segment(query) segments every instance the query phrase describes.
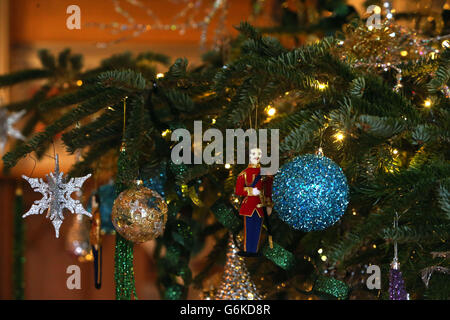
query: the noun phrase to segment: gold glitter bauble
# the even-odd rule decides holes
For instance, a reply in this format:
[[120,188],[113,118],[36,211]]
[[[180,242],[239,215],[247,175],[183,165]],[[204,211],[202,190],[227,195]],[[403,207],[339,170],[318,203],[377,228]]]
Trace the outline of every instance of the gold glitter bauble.
[[114,203],[111,215],[112,222],[118,233],[126,239],[135,243],[140,243],[154,239],[163,234],[167,218],[167,205],[162,197],[156,192],[148,188],[141,186],[137,186],[130,189],[126,190],[119,194]]

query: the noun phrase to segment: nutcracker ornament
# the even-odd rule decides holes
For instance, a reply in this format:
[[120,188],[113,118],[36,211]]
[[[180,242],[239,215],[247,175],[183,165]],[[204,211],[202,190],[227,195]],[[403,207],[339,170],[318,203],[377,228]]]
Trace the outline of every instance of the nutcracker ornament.
[[260,162],[262,151],[258,148],[254,148],[250,150],[249,159],[250,163],[247,168],[238,175],[236,184],[235,195],[245,197],[242,201],[239,213],[244,218],[244,249],[237,254],[248,257],[259,256],[258,250],[259,248],[263,221],[265,220],[266,225],[269,236],[269,242],[271,249],[273,246],[267,216],[271,214],[273,205],[272,202],[272,190],[273,176],[261,176]]

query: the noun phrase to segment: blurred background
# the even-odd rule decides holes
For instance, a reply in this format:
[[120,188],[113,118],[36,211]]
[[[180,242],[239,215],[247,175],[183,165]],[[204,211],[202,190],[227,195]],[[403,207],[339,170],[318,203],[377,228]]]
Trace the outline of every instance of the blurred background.
[[[242,21],[248,21],[257,26],[271,29],[281,25],[292,25],[290,19],[304,23],[310,23],[326,17],[336,17],[335,25],[329,28],[331,32],[352,16],[364,17],[367,1],[360,0],[338,1],[307,0],[303,1],[256,0],[202,1],[168,0],[161,1],[59,0],[0,0],[0,74],[28,68],[39,67],[38,50],[44,48],[55,54],[68,47],[73,53],[84,55],[84,69],[96,67],[101,60],[114,54],[129,51],[136,53],[148,50],[170,56],[173,62],[177,57],[187,57],[191,67],[200,64],[202,54],[212,48],[219,47],[238,34],[234,27]],[[114,299],[113,259],[114,253],[114,235],[104,236],[103,269],[103,287],[97,291],[93,286],[93,263],[80,261],[67,246],[67,237],[76,220],[74,216],[66,213],[66,219],[61,227],[59,239],[55,239],[53,226],[41,216],[33,216],[25,219],[26,236],[25,259],[25,298],[30,299]],[[42,177],[54,169],[54,162],[49,156],[37,163],[31,157],[23,158],[8,175],[2,174],[0,178],[0,299],[12,299],[12,234],[14,195],[17,186],[23,186],[26,211],[38,197],[21,178],[22,174]],[[140,299],[160,299],[155,284],[155,263],[152,259],[153,242],[135,246],[135,268],[137,293]],[[445,1],[417,1],[399,0],[392,2],[394,8],[403,12],[420,9],[432,14],[433,10],[445,6]],[[31,97],[40,86],[37,81],[27,85],[1,91],[0,96],[4,103]],[[82,278],[81,290],[69,290],[66,286],[66,267],[75,263],[81,267]],[[66,12],[68,5],[77,4],[81,10],[81,29],[68,30],[66,20],[71,15]],[[324,35],[300,31],[293,42],[291,35],[283,40],[289,47],[316,40]],[[67,154],[59,142],[55,140],[55,150],[60,156],[61,169],[66,173],[75,160],[75,156]],[[191,261],[192,272],[200,269],[212,245],[207,244],[202,252]],[[190,20],[202,22],[202,27],[192,28],[181,28],[179,22]],[[191,288],[188,298],[195,299],[201,297],[199,292]],[[85,200],[94,187],[88,182],[84,190]],[[209,280],[213,283],[220,277],[221,269]],[[151,12],[140,7],[137,3],[144,3]],[[339,17],[339,9],[347,10]],[[284,9],[290,9],[291,15],[285,13]],[[190,12],[195,8],[195,16]]]

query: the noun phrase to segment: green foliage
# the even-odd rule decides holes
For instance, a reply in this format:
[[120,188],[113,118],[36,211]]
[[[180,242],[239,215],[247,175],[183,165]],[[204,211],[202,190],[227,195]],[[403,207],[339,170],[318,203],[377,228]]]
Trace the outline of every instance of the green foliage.
[[[349,208],[341,221],[327,230],[305,234],[291,229],[274,215],[270,218],[277,251],[267,250],[267,243],[262,244],[268,254],[255,265],[249,264],[255,279],[270,278],[270,286],[284,288],[270,297],[289,297],[326,269],[335,271],[339,280],[347,280],[347,272],[365,273],[363,265],[376,264],[387,270],[392,259],[394,240],[399,242],[399,256],[408,291],[418,298],[448,298],[448,290],[433,279],[428,289],[417,280],[422,269],[437,265],[448,266],[448,260],[432,258],[431,252],[449,252],[450,184],[450,120],[448,99],[441,92],[449,79],[449,50],[444,50],[436,60],[425,58],[416,63],[403,64],[406,91],[394,92],[395,75],[387,73],[380,75],[358,69],[334,54],[335,38],[326,37],[316,43],[288,50],[275,38],[266,37],[247,22],[237,27],[241,33],[234,54],[227,58],[216,52],[205,54],[205,64],[193,69],[185,58],[178,58],[168,69],[163,78],[156,79],[156,64],[169,64],[167,56],[151,53],[114,55],[93,70],[81,71],[82,59],[65,50],[56,58],[46,50],[39,53],[44,69],[23,71],[0,77],[0,87],[43,78],[48,80],[32,98],[7,105],[11,111],[26,110],[31,118],[24,129],[27,136],[31,134],[37,122],[45,119],[46,113],[61,112],[61,116],[47,124],[45,131],[37,133],[23,143],[19,143],[3,157],[5,168],[11,168],[23,157],[32,152],[43,153],[56,134],[63,133],[63,141],[70,153],[82,148],[83,157],[70,171],[71,176],[94,171],[98,160],[108,152],[117,153],[124,138],[130,163],[116,178],[124,183],[139,176],[144,179],[152,177],[155,168],[162,166],[168,178],[165,188],[169,205],[169,219],[165,233],[157,242],[155,258],[158,262],[158,287],[163,298],[186,298],[188,286],[192,283],[199,288],[215,266],[222,264],[228,231],[238,233],[242,226],[234,211],[230,198],[237,174],[244,168],[238,165],[227,171],[221,165],[171,165],[170,153],[175,143],[170,139],[170,131],[179,128],[192,129],[194,120],[202,121],[203,130],[256,127],[280,130],[281,165],[299,154],[316,152],[318,148],[342,167],[348,179],[351,192]],[[189,266],[190,258],[201,250],[208,235],[217,240],[204,269],[193,278]],[[284,271],[273,252],[283,252],[292,264]],[[269,104],[277,108],[277,115],[269,120],[264,110]],[[391,227],[396,212],[400,215],[398,230]],[[431,98],[432,107],[427,109],[422,105],[425,98]],[[61,90],[52,98],[47,95],[55,86]],[[327,258],[326,263],[318,253],[320,247]],[[74,85],[80,78],[83,86]],[[438,275],[447,281],[449,275]],[[344,139],[335,139],[338,132]]]

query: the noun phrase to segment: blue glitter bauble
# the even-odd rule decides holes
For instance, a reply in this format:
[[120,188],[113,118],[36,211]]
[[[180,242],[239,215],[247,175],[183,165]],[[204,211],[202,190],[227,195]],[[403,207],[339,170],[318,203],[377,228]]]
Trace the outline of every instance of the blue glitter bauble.
[[307,231],[322,230],[332,225],[339,220],[344,213],[348,204],[348,196],[349,192],[347,180],[342,170],[337,164],[327,157],[320,155],[307,154],[295,158],[281,167],[274,178],[273,189],[273,195],[274,209],[282,220],[292,227],[298,230]]
[[165,168],[166,167],[162,166],[157,170],[158,172],[153,176],[143,181],[143,185],[148,188],[157,192],[164,199],[166,199],[165,188],[165,186],[167,179]]
[[[112,234],[115,230],[113,225],[111,221],[111,214],[114,201],[116,196],[115,188],[113,184],[107,184],[98,188],[96,192],[99,197],[100,204],[99,208],[101,220],[101,230],[108,234]],[[92,202],[88,201],[87,210],[91,213],[91,203]]]

